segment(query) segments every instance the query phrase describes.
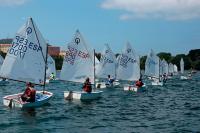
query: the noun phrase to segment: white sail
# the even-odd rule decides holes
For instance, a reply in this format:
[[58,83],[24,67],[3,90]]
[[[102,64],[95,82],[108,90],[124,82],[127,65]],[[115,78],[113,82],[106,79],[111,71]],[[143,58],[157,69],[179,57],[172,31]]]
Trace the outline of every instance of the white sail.
[[126,80],[138,80],[140,77],[140,64],[139,57],[133,50],[130,44],[128,43],[127,43],[121,55],[119,55],[118,62],[117,75],[117,79]]
[[183,75],[184,71],[184,63],[183,58],[181,58],[180,65],[181,72]]
[[97,70],[96,73],[97,77],[102,78],[107,78],[109,74],[110,76],[115,78],[116,76],[116,59],[114,54],[110,48],[108,44],[105,44],[105,47],[102,53],[101,57],[100,62],[96,70]]
[[56,71],[55,62],[53,58],[49,55],[48,54],[47,63],[47,68],[46,73],[46,77],[50,77],[51,73],[54,73],[56,76]]
[[162,63],[163,67],[162,74],[164,74],[168,75],[168,69],[169,71],[168,66],[167,60],[166,62],[163,58],[162,62],[163,64]]
[[0,69],[4,61],[4,59],[0,54]]
[[159,64],[160,60],[158,56],[155,54],[153,50],[152,49],[149,55],[148,54],[145,64],[145,75],[152,77],[160,78],[159,77],[159,67],[160,65]]
[[44,84],[45,67],[46,53],[47,45],[39,30],[36,26],[32,19],[33,18],[29,18],[25,25],[22,26],[16,34],[15,38],[13,40],[12,45],[9,49],[3,64],[1,68],[0,75],[5,78],[21,81],[28,82],[32,82],[36,84]]
[[163,75],[164,74],[165,64],[165,60],[164,59],[160,61],[160,75]]
[[82,36],[79,31],[76,31],[75,35],[71,42],[68,44],[65,57],[64,56],[63,64],[60,77],[61,80],[71,81],[75,82],[79,82],[83,83],[87,77],[89,77],[92,84],[93,83],[94,83],[94,65],[93,53],[84,40]]
[[174,73],[177,73],[178,71],[178,69],[176,65],[174,63]]
[[169,63],[169,73],[172,74],[174,73],[174,65],[171,63]]

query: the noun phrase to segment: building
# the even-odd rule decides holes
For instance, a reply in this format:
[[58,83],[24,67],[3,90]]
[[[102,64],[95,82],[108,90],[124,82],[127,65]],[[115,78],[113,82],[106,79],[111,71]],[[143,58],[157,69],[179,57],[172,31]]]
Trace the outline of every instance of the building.
[[64,57],[66,53],[66,51],[62,50],[61,50],[59,54],[59,55]]
[[51,56],[59,56],[60,52],[60,47],[56,46],[50,46],[49,44],[48,49],[48,54]]
[[4,52],[2,53],[7,53],[8,50],[11,45],[12,44],[0,44],[0,51]]
[[[51,56],[59,56],[60,52],[60,47],[56,46],[54,46],[48,45],[48,54]],[[12,44],[0,44],[0,51],[5,52],[3,53],[7,53],[7,52],[9,48]]]

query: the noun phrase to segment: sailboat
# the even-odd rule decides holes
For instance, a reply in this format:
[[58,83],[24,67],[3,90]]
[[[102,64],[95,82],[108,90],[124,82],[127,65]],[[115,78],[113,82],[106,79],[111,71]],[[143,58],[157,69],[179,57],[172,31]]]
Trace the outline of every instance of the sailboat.
[[[116,58],[114,54],[107,43],[106,45],[105,43],[105,47],[102,53],[96,74],[98,78],[99,78],[107,79],[109,74],[110,76],[111,77],[115,77],[112,79],[116,79],[116,69],[117,65]],[[107,82],[100,82],[96,83],[96,87],[99,88],[103,88],[116,86],[120,85],[118,84],[120,83],[115,81],[111,84]]]
[[[140,61],[139,57],[136,53],[132,48],[129,42],[125,46],[124,50],[123,50],[121,55],[119,55],[118,61],[117,78],[117,79],[122,80],[127,80],[125,81],[133,82],[139,80],[141,76],[140,67]],[[138,91],[138,89],[141,89],[132,84],[128,84],[124,86],[124,90],[127,91]],[[146,86],[144,85],[141,87],[143,88]]]
[[152,49],[149,55],[148,54],[145,64],[145,75],[150,77],[153,78],[152,85],[158,85],[163,86],[163,83],[160,79],[160,61],[159,57],[155,54],[153,50]]
[[174,63],[174,75],[177,75],[178,73],[178,69],[176,65]]
[[160,63],[160,75],[164,75],[164,74],[168,75],[168,64],[166,60],[164,58]]
[[[84,39],[79,31],[77,30],[74,37],[70,43],[68,45],[64,59],[63,64],[61,71],[60,79],[65,81],[69,81],[73,82],[82,83],[84,82],[86,78],[90,78],[91,83],[94,84],[94,89],[95,87],[95,55],[84,40]],[[81,88],[77,91],[72,90],[64,91],[64,98],[67,99],[72,99],[89,100],[98,99],[101,95],[102,91],[96,91],[93,89],[91,93],[87,93],[87,92],[80,90]]]
[[174,72],[174,65],[171,63],[169,63],[169,76],[167,77],[173,76]]
[[[8,80],[4,78],[0,78],[0,85],[6,85],[8,82]],[[0,54],[0,69],[4,61],[4,59]]]
[[24,93],[21,93],[10,95],[3,97],[3,103],[5,106],[14,107],[26,108],[29,107],[36,107],[41,106],[45,104],[50,100],[53,95],[53,93],[46,91],[45,90],[46,71],[47,51],[47,45],[39,30],[36,26],[32,19],[33,18],[29,18],[27,22],[22,26],[16,34],[15,38],[13,40],[12,45],[9,49],[7,54],[0,71],[0,74],[2,78],[6,78],[10,80],[13,80],[21,82],[29,82],[33,83],[37,85],[42,85],[43,87],[43,91],[36,91],[36,97],[35,102],[29,103],[31,102],[23,102],[20,97]]
[[180,79],[183,80],[187,80],[189,78],[185,76],[184,75],[184,62],[183,58],[181,58],[180,63],[181,74]]
[[56,80],[56,78],[52,78],[51,75],[52,74],[56,75],[56,71],[55,62],[53,58],[49,55],[48,54],[47,63],[47,67],[46,74],[47,80],[46,78],[46,83],[52,82],[52,81]]

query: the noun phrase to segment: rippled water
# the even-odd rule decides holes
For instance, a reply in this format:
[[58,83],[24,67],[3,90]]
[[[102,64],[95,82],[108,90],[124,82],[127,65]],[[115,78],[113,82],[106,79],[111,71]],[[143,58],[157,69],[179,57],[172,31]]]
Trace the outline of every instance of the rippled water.
[[[123,92],[122,87],[110,89],[105,89],[101,99],[92,102],[70,101],[65,101],[63,97],[63,91],[69,89],[77,89],[79,85],[75,85],[71,83],[63,82],[53,83],[46,86],[48,90],[54,93],[54,96],[48,105],[32,110],[10,109],[3,106],[2,99],[0,102],[0,133],[30,133],[28,132],[41,133],[45,132],[54,133],[56,132],[61,133],[81,133],[79,132],[88,133],[115,133],[148,132],[168,132],[200,132],[200,73],[197,73],[192,80],[184,81],[179,80],[178,76],[175,77],[167,82],[166,86],[162,87],[155,87],[149,86],[144,90],[138,93],[130,92]],[[0,97],[11,94],[23,91],[24,87],[23,83],[12,82],[9,85],[0,87]]]

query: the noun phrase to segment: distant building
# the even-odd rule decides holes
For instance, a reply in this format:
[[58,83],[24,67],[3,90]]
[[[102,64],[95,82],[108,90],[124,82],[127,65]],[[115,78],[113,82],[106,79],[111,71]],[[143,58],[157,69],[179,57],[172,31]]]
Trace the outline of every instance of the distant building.
[[60,47],[56,46],[48,46],[48,54],[52,56],[59,56],[60,52]]
[[67,51],[61,50],[59,55],[64,57],[66,53],[66,52]]
[[0,44],[0,51],[4,52],[2,53],[7,53],[8,50],[11,45],[12,44]]
[[[59,56],[60,52],[60,47],[56,46],[53,46],[49,45],[48,48],[48,54],[52,56]],[[7,52],[9,48],[12,44],[0,44],[0,51],[5,52],[3,53],[7,53]]]

